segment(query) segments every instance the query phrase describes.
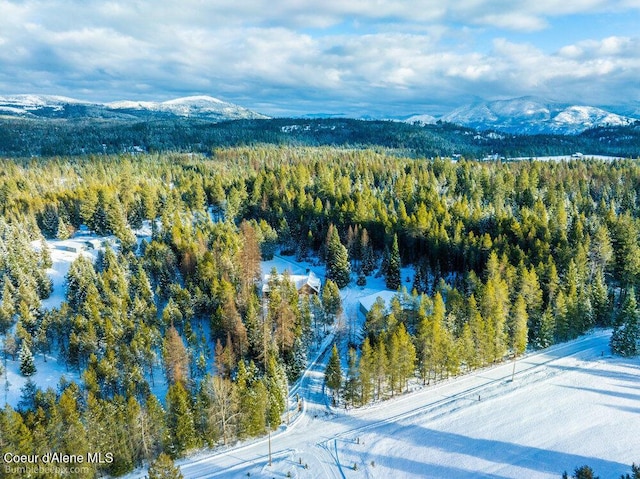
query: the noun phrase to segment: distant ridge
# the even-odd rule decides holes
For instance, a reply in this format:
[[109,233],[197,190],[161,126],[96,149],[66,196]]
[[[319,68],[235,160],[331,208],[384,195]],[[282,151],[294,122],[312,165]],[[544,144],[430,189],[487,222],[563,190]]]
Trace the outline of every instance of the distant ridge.
[[[592,106],[567,104],[529,96],[518,98],[475,103],[459,107],[447,114],[438,117],[427,114],[417,114],[403,120],[408,124],[429,125],[441,121],[479,130],[492,130],[503,133],[522,134],[547,134],[574,135],[596,127],[629,126],[640,119],[640,110],[631,104],[628,108],[626,116]],[[107,103],[96,103],[55,95],[26,95],[0,96],[0,118],[89,120],[93,119],[131,121],[139,121],[159,119],[198,119],[212,121],[268,119],[269,117],[241,106],[206,95],[184,97],[161,102],[149,101],[124,100]],[[340,114],[317,114],[309,113],[302,118],[339,118],[347,116]],[[364,115],[361,119],[372,119]]]
[[533,97],[522,97],[513,99],[484,102],[463,106],[441,117],[440,120],[482,130],[492,129],[508,133],[529,134],[577,134],[594,127],[611,126],[624,126],[636,122],[636,118],[615,114],[597,107],[563,104]]
[[11,96],[0,96],[0,116],[48,119],[67,119],[90,118],[119,119],[151,119],[155,118],[180,117],[199,118],[218,121],[241,119],[265,119],[269,117],[240,106],[209,96],[193,96],[175,99],[163,102],[137,101],[118,101],[104,104],[100,103],[94,103],[61,96],[43,95],[13,95]]

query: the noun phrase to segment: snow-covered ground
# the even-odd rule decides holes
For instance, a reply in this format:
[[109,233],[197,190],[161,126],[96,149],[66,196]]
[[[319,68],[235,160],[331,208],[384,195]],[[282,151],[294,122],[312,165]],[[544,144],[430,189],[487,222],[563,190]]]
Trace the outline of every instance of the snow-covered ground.
[[[106,243],[110,244],[112,248],[116,248],[115,237],[100,237],[86,233],[80,233],[69,239],[65,240],[47,240],[46,243],[51,255],[52,263],[52,267],[47,270],[47,274],[52,281],[53,289],[52,293],[49,298],[43,301],[42,305],[44,309],[50,309],[58,307],[64,301],[66,290],[64,285],[67,274],[72,263],[80,256],[88,257],[91,261],[95,261],[99,250],[104,250]],[[37,241],[32,244],[36,249],[41,247]]]
[[518,157],[508,158],[509,161],[526,161],[530,160],[543,161],[560,161],[583,160],[593,159],[608,162],[623,159],[625,159],[621,157],[600,155],[582,154],[575,154],[571,155],[548,156],[532,157]]
[[265,439],[208,456],[204,453],[179,462],[184,478],[239,477],[366,478],[558,478],[564,470],[571,471],[585,464],[589,465],[603,478],[614,478],[630,471],[630,463],[639,461],[640,441],[637,432],[640,425],[640,359],[623,359],[611,357],[608,352],[609,331],[597,331],[591,335],[529,355],[516,363],[515,377],[512,382],[513,363],[507,363],[425,388],[418,392],[363,409],[346,411],[327,408],[321,397],[322,364],[314,365],[303,381],[302,394],[305,398],[305,413],[290,426],[282,428],[271,437],[272,464],[268,465],[269,440]]
[[[47,356],[45,362],[43,354],[35,354],[34,359],[37,371],[30,379],[43,391],[49,388],[56,390],[63,376],[69,381],[80,382],[80,375],[75,370],[68,370],[64,363],[58,361],[57,357]],[[22,389],[29,380],[19,372],[20,361],[17,356],[15,361],[10,358],[6,361],[6,373],[0,376],[2,392],[0,402],[2,404],[8,404],[15,408],[19,403],[22,393]],[[1,363],[5,366],[4,359]]]
[[[115,248],[115,237],[100,237],[82,231],[68,240],[47,240],[46,243],[51,255],[52,267],[47,270],[47,274],[52,281],[53,290],[49,298],[42,301],[42,308],[49,309],[59,307],[65,298],[65,279],[71,265],[80,255],[89,257],[93,262],[96,258],[99,250],[104,248],[105,243],[109,243]],[[41,354],[34,354],[36,372],[30,379],[43,390],[50,388],[56,389],[62,376],[71,381],[80,382],[80,376],[76,370],[70,370],[54,356],[45,357]],[[7,403],[13,407],[17,406],[20,400],[22,389],[29,379],[20,374],[19,368],[20,362],[17,356],[15,361],[10,358],[6,361],[6,373],[0,377],[2,390],[0,397],[2,404]],[[41,241],[34,241],[31,245],[38,251],[42,246]]]
[[[100,250],[104,250],[107,245],[117,251],[119,246],[114,236],[98,236],[83,228],[67,240],[47,240],[46,245],[50,252],[52,267],[47,270],[47,274],[52,281],[53,290],[49,298],[42,301],[43,309],[58,308],[65,299],[66,290],[65,283],[67,274],[72,263],[80,256],[88,257],[91,261],[95,261]],[[62,377],[70,381],[81,382],[81,376],[76,370],[70,370],[54,356],[47,356],[45,361],[43,354],[36,354],[34,358],[37,371],[30,379],[43,390],[50,388],[56,389]],[[2,390],[1,400],[14,407],[18,405],[21,395],[21,391],[28,379],[19,373],[19,359],[14,360],[9,359],[6,364],[7,374],[0,377]],[[168,388],[160,367],[154,369],[154,378],[147,377],[153,393],[163,402]],[[133,231],[137,238],[138,246],[143,239],[151,241],[152,230],[150,221],[144,220],[142,227]],[[207,322],[196,325],[196,332],[209,338],[210,334]],[[39,240],[32,243],[33,249],[40,250],[43,246]]]
[[[637,433],[640,423],[640,396],[637,392],[640,385],[640,359],[630,360],[601,355],[607,348],[608,335],[601,332],[567,346],[555,348],[542,355],[550,362],[528,372],[516,373],[513,383],[503,375],[493,384],[479,388],[477,392],[468,388],[459,393],[454,390],[456,383],[474,383],[473,379],[461,379],[419,395],[418,404],[426,394],[442,398],[442,403],[391,422],[383,422],[361,433],[358,431],[338,437],[340,462],[348,467],[357,464],[360,476],[375,478],[396,477],[445,477],[468,478],[483,477],[500,478],[507,477],[546,478],[557,477],[565,470],[572,472],[577,466],[590,465],[602,478],[617,477],[630,471],[630,463],[640,461],[640,438]],[[582,345],[588,349],[562,357],[565,352],[572,353],[572,344]],[[529,358],[516,363],[516,372],[529,367]],[[487,373],[492,376],[501,370],[508,373],[511,365],[507,364]],[[356,477],[355,473],[348,473],[346,477]]]
[[[590,465],[602,478],[617,477],[630,471],[630,463],[639,461],[640,393],[640,359],[623,359],[610,356],[608,344],[611,331],[596,331],[588,336],[529,355],[514,363],[506,363],[426,387],[418,387],[416,392],[360,409],[350,410],[331,408],[323,387],[323,376],[328,350],[333,338],[327,337],[325,351],[302,378],[296,390],[304,399],[304,412],[267,438],[254,440],[223,451],[205,452],[178,462],[185,478],[235,477],[366,478],[478,478],[555,478],[582,465]],[[365,288],[352,285],[342,291],[346,316],[357,314],[359,299],[384,289],[384,279],[369,277]],[[281,272],[288,268],[292,274],[303,274],[308,267],[324,279],[323,270],[306,263],[299,264],[289,258],[276,256],[272,262],[265,262],[262,269],[268,272],[273,265]],[[403,283],[409,288],[412,274],[411,269],[404,269]],[[137,472],[130,477],[143,477],[145,472]],[[271,466],[269,462],[269,441],[271,445]],[[360,327],[362,319],[360,314],[356,322]]]
[[[305,399],[303,413],[293,416],[291,424],[280,428],[271,437],[272,464],[268,465],[268,438],[258,439],[221,452],[203,452],[179,462],[185,478],[246,477],[351,478],[424,477],[553,478],[584,464],[590,465],[600,477],[618,477],[628,471],[631,463],[640,459],[640,360],[611,357],[608,346],[610,331],[597,331],[588,336],[529,355],[517,361],[512,382],[513,363],[507,363],[426,387],[419,387],[416,392],[361,409],[347,411],[329,407],[323,385],[325,362],[333,338],[329,335],[312,357],[318,357],[293,390]],[[368,277],[366,287],[351,285],[342,291],[346,322],[357,330],[364,320],[358,310],[359,299],[385,289],[383,278]],[[74,252],[59,248],[53,241],[49,245],[54,265],[50,272],[55,290],[48,307],[54,307],[64,296],[64,277],[74,256],[94,253],[92,249]],[[37,372],[33,379],[41,387],[56,387],[61,375],[79,380],[52,357],[45,363],[41,355],[36,355]],[[277,256],[262,264],[263,273],[269,273],[274,265],[279,273],[287,269],[293,274],[305,274],[309,269],[325,281],[325,266],[297,262],[291,257]],[[9,404],[16,405],[26,379],[18,374],[18,361],[9,361],[7,365],[10,388],[5,391]],[[410,288],[413,274],[410,267],[402,271],[403,284]],[[129,477],[144,477],[145,471],[138,471]]]

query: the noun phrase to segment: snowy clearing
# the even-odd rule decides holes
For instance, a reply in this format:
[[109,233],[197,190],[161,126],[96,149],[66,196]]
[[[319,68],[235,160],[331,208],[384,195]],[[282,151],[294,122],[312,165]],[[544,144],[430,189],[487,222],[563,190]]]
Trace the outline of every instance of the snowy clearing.
[[630,471],[630,464],[639,460],[640,394],[640,360],[610,357],[608,345],[610,331],[597,331],[588,336],[518,359],[513,383],[513,363],[506,363],[424,388],[420,391],[366,408],[346,411],[327,408],[322,392],[322,364],[312,367],[302,383],[300,390],[305,398],[305,412],[288,427],[283,426],[271,437],[272,465],[268,466],[268,438],[207,456],[206,452],[179,462],[185,478],[234,477],[249,477],[348,478],[364,477],[371,478],[478,478],[558,478],[564,470],[571,472],[576,467],[587,464],[602,478],[617,477]]
[[[80,256],[85,256],[95,261],[99,250],[104,248],[107,243],[116,249],[115,237],[101,237],[81,231],[70,239],[64,240],[47,240],[46,245],[50,252],[53,267],[47,269],[47,274],[51,280],[53,289],[49,298],[42,301],[42,308],[48,310],[59,307],[65,299],[66,290],[65,283],[67,274],[72,263]],[[80,374],[75,370],[71,370],[55,356],[39,354],[34,354],[36,373],[30,378],[40,389],[45,390],[49,388],[56,390],[63,375],[69,381],[80,382]],[[15,361],[10,356],[6,362],[6,374],[2,374],[2,385],[3,389],[2,400],[13,407],[17,407],[22,393],[22,389],[29,379],[20,374],[20,362],[16,355]],[[35,241],[31,244],[36,251],[43,247],[40,241]]]

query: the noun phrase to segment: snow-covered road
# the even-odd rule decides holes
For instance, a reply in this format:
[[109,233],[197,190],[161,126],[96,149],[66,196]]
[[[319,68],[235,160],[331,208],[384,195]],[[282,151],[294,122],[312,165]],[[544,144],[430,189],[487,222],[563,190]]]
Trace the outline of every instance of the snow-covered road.
[[[328,408],[322,388],[325,355],[308,370],[297,391],[305,402],[304,411],[287,427],[283,427],[271,436],[272,466],[268,465],[269,439],[264,439],[222,452],[179,461],[184,478],[239,477],[290,477],[323,478],[370,477],[557,477],[566,469],[570,471],[583,464],[590,464],[603,477],[619,477],[638,457],[632,457],[632,451],[640,451],[640,438],[624,431],[630,428],[637,431],[640,424],[640,394],[623,393],[630,388],[640,388],[640,361],[610,358],[608,344],[610,331],[598,331],[579,339],[529,355],[517,361],[512,382],[513,362],[506,363],[424,388],[419,391],[365,408],[346,411]],[[609,416],[602,420],[600,406]],[[604,407],[600,403],[604,397],[610,400]],[[603,430],[602,422],[613,425]]]

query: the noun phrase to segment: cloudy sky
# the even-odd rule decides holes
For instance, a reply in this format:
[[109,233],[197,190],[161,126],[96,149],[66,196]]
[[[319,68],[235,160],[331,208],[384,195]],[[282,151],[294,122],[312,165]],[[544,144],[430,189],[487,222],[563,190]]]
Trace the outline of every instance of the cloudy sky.
[[295,115],[325,113],[382,117],[419,113],[440,114],[467,102],[532,95],[562,101],[603,106],[640,105],[640,0],[182,0],[178,1],[146,0],[0,0],[0,95],[31,93],[63,95],[90,101],[137,100],[165,100],[188,95],[209,95],[271,115]]

